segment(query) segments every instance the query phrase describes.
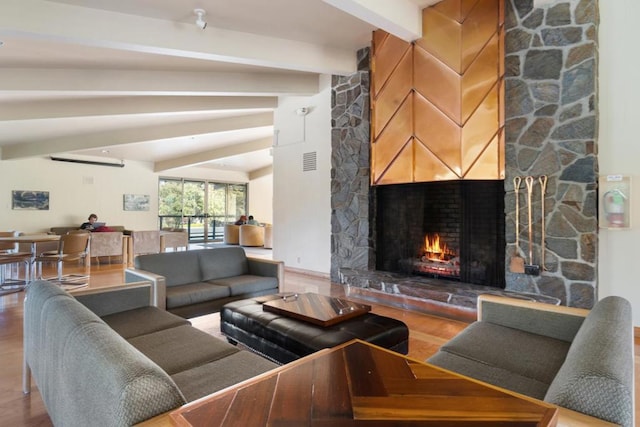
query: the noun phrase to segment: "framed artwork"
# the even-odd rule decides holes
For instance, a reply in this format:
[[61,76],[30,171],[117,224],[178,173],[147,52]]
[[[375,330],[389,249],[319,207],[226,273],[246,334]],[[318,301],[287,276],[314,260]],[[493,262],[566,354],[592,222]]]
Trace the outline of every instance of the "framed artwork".
[[150,195],[123,194],[123,209],[126,211],[149,211],[150,207]]
[[14,190],[12,193],[12,209],[17,210],[49,210],[49,191],[34,191]]

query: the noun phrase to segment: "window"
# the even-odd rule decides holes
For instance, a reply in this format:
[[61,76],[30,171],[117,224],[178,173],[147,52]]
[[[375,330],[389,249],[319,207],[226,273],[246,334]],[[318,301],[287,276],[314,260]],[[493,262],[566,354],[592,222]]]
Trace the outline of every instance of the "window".
[[225,223],[233,222],[241,215],[245,215],[247,211],[247,184],[233,184],[170,178],[160,178],[159,183],[159,214],[160,228],[186,228],[189,233],[189,241],[198,241],[221,240]]

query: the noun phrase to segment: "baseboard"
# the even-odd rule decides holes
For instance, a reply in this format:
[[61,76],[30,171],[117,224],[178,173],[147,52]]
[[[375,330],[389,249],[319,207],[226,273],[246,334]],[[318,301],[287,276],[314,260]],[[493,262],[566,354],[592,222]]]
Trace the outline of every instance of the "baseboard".
[[320,278],[325,279],[330,279],[330,275],[331,274],[314,271],[289,267],[285,267],[285,272],[290,271],[290,272],[305,275],[307,276]]

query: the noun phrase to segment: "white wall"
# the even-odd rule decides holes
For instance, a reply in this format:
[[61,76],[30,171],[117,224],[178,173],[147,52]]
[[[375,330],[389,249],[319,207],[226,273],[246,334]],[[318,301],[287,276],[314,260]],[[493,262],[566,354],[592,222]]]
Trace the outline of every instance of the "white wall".
[[611,295],[620,295],[631,301],[633,307],[634,327],[640,327],[640,194],[638,190],[640,179],[638,172],[640,161],[639,121],[640,113],[640,80],[636,77],[640,66],[640,52],[632,42],[640,39],[640,27],[635,20],[640,14],[640,3],[636,0],[601,0],[599,4],[601,21],[599,31],[600,54],[599,65],[599,103],[600,113],[599,136],[599,166],[601,175],[616,174],[630,175],[632,180],[631,205],[631,228],[624,230],[601,230],[599,236],[599,299]]
[[[100,220],[112,225],[122,225],[130,229],[142,230],[158,229],[158,177],[181,177],[195,179],[204,179],[222,182],[248,182],[247,173],[223,171],[206,168],[186,168],[160,174],[153,172],[152,163],[127,161],[124,168],[57,162],[44,158],[33,158],[21,160],[8,160],[0,161],[0,230],[17,230],[27,232],[48,231],[51,226],[62,226],[79,225],[86,220],[90,213],[96,213]],[[50,209],[41,211],[35,210],[13,210],[11,204],[11,194],[12,190],[29,190],[48,191],[50,195]],[[150,194],[151,205],[149,211],[136,212],[123,210],[123,194]],[[265,183],[258,184],[263,198],[272,200],[271,188]]]
[[[317,95],[309,97],[288,97],[279,99],[279,106],[274,114],[274,124],[277,134],[274,158],[273,193],[274,197],[273,216],[273,258],[284,261],[286,266],[326,274],[330,272],[330,212],[331,125],[330,101],[331,97],[330,76],[321,76],[320,81],[320,90]],[[303,172],[303,153],[317,152],[317,171]],[[302,107],[309,107],[309,113],[305,116],[296,115],[296,110]]]
[[271,173],[263,176],[254,178],[249,182],[248,191],[248,202],[249,210],[248,215],[253,215],[256,220],[262,223],[273,223],[273,174]]
[[[126,162],[125,167],[121,168],[51,161],[47,158],[32,158],[23,160],[2,161],[0,168],[0,228],[29,232],[48,231],[51,226],[79,225],[86,220],[90,213],[96,213],[100,220],[112,225],[123,225],[131,229],[157,229],[157,176],[151,171],[151,164],[140,162]],[[50,205],[49,210],[13,210],[11,204],[11,190],[28,190],[49,191]],[[124,193],[131,194],[150,194],[151,205],[149,211],[135,212],[123,211],[123,197]]]

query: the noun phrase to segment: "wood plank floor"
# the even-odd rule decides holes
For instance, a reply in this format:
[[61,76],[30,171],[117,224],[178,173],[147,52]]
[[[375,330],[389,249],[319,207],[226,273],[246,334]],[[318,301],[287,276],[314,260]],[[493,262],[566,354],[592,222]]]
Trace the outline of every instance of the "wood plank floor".
[[[22,334],[23,304],[24,292],[0,296],[0,411],[2,415],[0,426],[52,426],[36,387],[32,394],[26,396],[22,394],[21,374],[22,370]],[[372,312],[399,319],[406,323],[410,330],[409,356],[421,360],[428,358],[443,344],[467,326],[465,322],[405,310],[360,300],[372,306]],[[285,291],[298,292],[315,292],[326,295],[340,296],[358,301],[353,296],[345,295],[345,287],[329,283],[328,279],[303,274],[287,270],[285,274]],[[121,284],[125,281],[122,265],[110,265],[90,266],[90,287],[97,287]],[[219,315],[215,313],[193,319],[194,326],[219,336]],[[640,366],[639,352],[640,348],[640,340],[636,339],[635,346],[635,367],[637,373]],[[636,419],[640,419],[638,415],[638,402],[640,398],[639,382],[636,375]]]

